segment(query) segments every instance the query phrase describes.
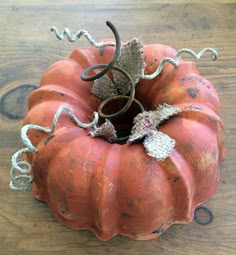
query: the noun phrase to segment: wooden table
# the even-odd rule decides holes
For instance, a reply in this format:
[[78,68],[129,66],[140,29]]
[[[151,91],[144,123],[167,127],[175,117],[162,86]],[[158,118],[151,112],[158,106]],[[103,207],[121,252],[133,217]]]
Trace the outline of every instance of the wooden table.
[[[236,1],[223,0],[207,1],[196,1],[178,0],[174,1],[138,0],[111,0],[97,1],[93,0],[65,1],[37,0],[0,0],[0,138],[0,255],[27,255],[104,254],[149,255],[154,254],[171,255],[201,255],[205,254],[226,255],[236,254],[236,176],[235,172],[236,160],[236,119],[235,115],[236,95]],[[58,41],[50,31],[50,26],[55,25],[59,28],[69,27],[74,32],[82,28],[87,29],[97,39],[110,37],[111,33],[104,24],[106,20],[112,21],[118,28],[124,41],[140,35],[144,44],[155,43],[169,44],[178,49],[187,47],[197,51],[205,47],[214,47],[219,49],[220,59],[213,63],[207,55],[198,64],[203,76],[207,77],[216,86],[221,102],[221,115],[225,123],[227,156],[221,167],[221,181],[218,191],[210,201],[206,203],[215,215],[214,220],[211,224],[203,226],[193,222],[187,225],[175,225],[159,238],[151,241],[134,241],[124,237],[118,236],[107,242],[98,241],[92,233],[85,231],[73,231],[63,226],[56,221],[45,204],[37,201],[32,197],[30,192],[12,192],[9,188],[9,172],[11,155],[22,146],[19,133],[26,108],[27,95],[38,85],[42,74],[53,62],[67,57],[72,49],[77,46],[86,47],[88,42],[84,39],[74,44],[63,41]]]

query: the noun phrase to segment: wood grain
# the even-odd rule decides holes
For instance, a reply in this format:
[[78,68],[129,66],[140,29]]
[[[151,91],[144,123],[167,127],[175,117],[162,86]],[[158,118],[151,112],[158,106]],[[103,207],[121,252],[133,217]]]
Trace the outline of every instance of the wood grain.
[[[236,254],[236,194],[235,190],[236,178],[235,170],[236,160],[236,120],[235,116],[236,96],[236,29],[236,1],[189,1],[185,0],[171,1],[156,1],[152,0],[140,1],[129,0],[99,1],[86,0],[78,1],[62,1],[42,0],[32,1],[0,0],[0,142],[0,255],[7,255],[40,255],[82,254],[149,255],[155,254],[170,255],[203,255],[207,254],[226,255]],[[45,204],[33,199],[30,192],[19,193],[10,191],[9,186],[10,157],[21,145],[19,133],[26,108],[27,95],[38,84],[43,71],[54,62],[66,57],[75,46],[87,47],[87,43],[84,39],[72,45],[66,41],[58,41],[53,34],[49,32],[51,26],[55,25],[59,28],[68,27],[74,32],[82,28],[87,28],[96,39],[110,37],[111,33],[104,24],[106,20],[111,20],[118,28],[124,41],[140,35],[144,44],[153,43],[159,43],[168,44],[176,48],[188,47],[197,51],[205,47],[217,47],[221,53],[218,61],[212,63],[208,55],[198,62],[203,76],[212,81],[218,91],[221,102],[221,114],[226,126],[226,139],[227,157],[221,166],[221,182],[217,193],[207,204],[214,214],[214,221],[204,227],[193,222],[187,225],[175,225],[158,239],[150,241],[134,241],[118,236],[107,242],[103,242],[96,239],[93,234],[87,231],[73,231],[63,226],[55,220]]]

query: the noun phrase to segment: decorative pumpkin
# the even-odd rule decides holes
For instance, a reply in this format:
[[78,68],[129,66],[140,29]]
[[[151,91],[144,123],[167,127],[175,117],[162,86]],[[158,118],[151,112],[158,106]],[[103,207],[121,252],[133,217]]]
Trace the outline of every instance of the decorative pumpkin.
[[[223,124],[219,116],[219,100],[214,86],[207,80],[201,76],[195,64],[178,58],[178,63],[174,64],[178,53],[172,48],[166,45],[154,44],[152,45],[139,45],[145,63],[140,66],[146,76],[151,75],[162,65],[161,72],[152,79],[139,78],[135,83],[135,99],[126,113],[113,120],[106,122],[100,118],[98,125],[113,124],[116,130],[129,133],[129,141],[120,143],[97,136],[91,131],[88,135],[89,124],[83,128],[76,123],[76,119],[83,123],[89,123],[93,115],[97,111],[103,99],[91,92],[96,90],[97,80],[88,82],[81,79],[81,74],[87,68],[97,64],[109,64],[114,54],[115,46],[96,47],[92,46],[87,49],[74,49],[68,59],[55,63],[44,73],[39,88],[30,94],[28,104],[28,112],[24,120],[24,125],[31,125],[44,128],[31,128],[24,131],[23,142],[30,140],[33,150],[22,149],[21,153],[27,153],[28,166],[32,166],[33,195],[38,199],[46,202],[57,219],[68,227],[75,229],[88,229],[94,232],[99,239],[107,240],[118,234],[139,240],[156,238],[174,224],[182,224],[191,222],[195,208],[213,195],[219,182],[219,163],[224,157],[223,137],[224,133]],[[124,96],[117,100],[109,101],[103,109],[108,115],[122,108],[128,99]],[[155,137],[173,145],[164,157],[154,157],[159,145]],[[101,78],[102,83],[109,79],[114,82],[115,72],[110,71]],[[173,112],[164,116],[162,121],[159,115],[162,110],[167,111],[172,110]],[[151,123],[155,114],[159,116],[159,125]],[[140,114],[139,101],[145,111]],[[86,72],[95,76],[95,70]],[[162,61],[172,59],[168,64]],[[60,108],[60,115],[54,116]],[[147,138],[142,144],[145,134]],[[18,154],[12,160],[17,160]],[[101,40],[106,43],[110,40]],[[152,152],[152,146],[156,147]]]

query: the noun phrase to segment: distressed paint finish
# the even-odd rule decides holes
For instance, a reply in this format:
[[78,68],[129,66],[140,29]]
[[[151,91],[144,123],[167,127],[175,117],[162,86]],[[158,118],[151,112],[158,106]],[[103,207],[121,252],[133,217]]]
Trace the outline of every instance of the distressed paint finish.
[[[160,235],[175,223],[187,223],[192,220],[195,207],[212,196],[216,189],[219,181],[219,163],[224,158],[223,137],[223,124],[219,116],[219,100],[212,83],[201,77],[195,64],[188,62],[181,61],[179,67],[175,68],[171,64],[166,64],[161,75],[152,80],[142,80],[137,86],[136,96],[148,110],[152,110],[158,105],[164,102],[182,108],[182,113],[174,117],[161,126],[160,130],[176,140],[176,147],[165,161],[161,162],[146,155],[144,148],[141,144],[127,145],[111,144],[102,139],[89,137],[86,131],[76,126],[73,121],[64,114],[60,118],[53,136],[37,131],[30,130],[29,135],[32,142],[38,148],[38,152],[28,158],[33,165],[33,173],[34,179],[33,194],[36,198],[47,202],[53,213],[60,222],[72,228],[79,229],[91,229],[101,240],[107,240],[118,234],[124,235],[134,239],[142,240],[155,238]],[[90,92],[92,83],[85,82],[80,79],[81,72],[87,67],[97,63],[108,63],[113,53],[113,47],[105,47],[102,53],[97,49],[92,47],[86,50],[75,49],[68,60],[63,60],[52,65],[45,73],[40,84],[40,88],[31,93],[29,100],[29,111],[23,124],[31,123],[47,127],[51,125],[52,119],[59,106],[63,103],[68,103],[78,118],[83,122],[89,122],[93,111],[97,110],[100,100]],[[149,74],[153,72],[164,57],[174,57],[176,50],[164,45],[149,45],[144,47],[146,67],[145,73]],[[197,94],[187,93],[194,87]]]

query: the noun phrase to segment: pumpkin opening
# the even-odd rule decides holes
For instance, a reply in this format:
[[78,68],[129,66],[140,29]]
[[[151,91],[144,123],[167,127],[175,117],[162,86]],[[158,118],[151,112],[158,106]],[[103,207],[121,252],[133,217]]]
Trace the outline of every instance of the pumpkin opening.
[[[121,144],[125,144],[128,139],[128,137],[131,133],[131,131],[133,124],[133,120],[136,115],[142,111],[141,107],[142,107],[138,101],[133,101],[129,109],[120,116],[113,119],[111,119],[112,124],[113,124],[117,132],[117,136],[118,140],[115,142]],[[123,108],[126,103],[127,103],[127,99],[125,98],[120,98],[110,102],[104,106],[103,111],[104,114],[113,114],[113,113],[118,111]]]

